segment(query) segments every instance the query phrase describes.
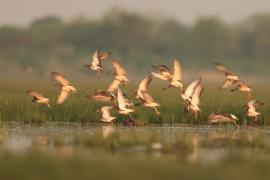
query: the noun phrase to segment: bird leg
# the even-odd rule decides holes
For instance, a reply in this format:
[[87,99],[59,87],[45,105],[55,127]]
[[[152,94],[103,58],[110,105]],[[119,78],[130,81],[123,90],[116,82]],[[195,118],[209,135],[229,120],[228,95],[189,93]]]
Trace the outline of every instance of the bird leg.
[[160,115],[160,113],[156,107],[153,107],[154,110],[157,115]]
[[170,88],[171,86],[171,84],[170,84],[166,87],[162,89],[165,90],[166,90]]
[[46,105],[49,107],[47,108],[51,108],[50,104],[47,102]]
[[248,92],[248,96],[249,102],[251,99],[251,94],[252,93]]
[[240,128],[240,127],[236,122],[235,120],[233,121],[236,127],[236,128]]
[[100,69],[99,71],[98,69],[97,75],[98,79],[100,79],[101,73]]

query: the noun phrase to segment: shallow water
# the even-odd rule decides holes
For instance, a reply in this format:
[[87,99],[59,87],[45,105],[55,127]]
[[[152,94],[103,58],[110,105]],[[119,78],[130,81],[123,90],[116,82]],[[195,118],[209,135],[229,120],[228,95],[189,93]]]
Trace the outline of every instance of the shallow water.
[[48,123],[40,125],[36,124],[26,124],[10,122],[8,123],[2,123],[0,134],[0,147],[1,152],[20,154],[31,152],[37,152],[45,154],[61,156],[62,158],[75,157],[91,158],[97,154],[102,153],[103,156],[111,156],[112,154],[119,154],[124,156],[135,155],[142,158],[167,159],[182,159],[188,162],[195,163],[205,163],[207,164],[216,163],[229,156],[232,149],[242,150],[250,154],[255,149],[261,151],[270,148],[269,128],[249,128],[245,127],[240,129],[230,126],[221,127],[217,126],[198,126],[180,125],[168,126],[170,125],[157,126],[129,127],[108,125],[94,124],[66,123]]

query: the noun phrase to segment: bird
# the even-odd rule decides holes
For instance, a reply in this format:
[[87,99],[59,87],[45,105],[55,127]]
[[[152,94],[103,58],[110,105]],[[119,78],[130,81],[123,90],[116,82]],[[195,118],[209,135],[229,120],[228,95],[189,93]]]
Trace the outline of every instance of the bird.
[[252,95],[253,91],[249,85],[239,80],[235,82],[235,84],[234,88],[229,91],[233,92],[237,90],[244,92],[247,92],[248,96],[248,100],[251,100],[252,96],[251,98],[251,93]]
[[152,80],[152,76],[148,76],[145,78],[139,83],[137,91],[135,93],[135,97],[136,99],[140,99],[144,100],[144,96],[143,96],[142,92],[147,91],[149,85]]
[[155,77],[166,81],[170,81],[172,78],[172,73],[170,69],[165,65],[155,65],[151,66],[155,69],[155,72],[151,72],[151,74]]
[[57,82],[58,80],[58,84],[54,85],[60,87],[61,89],[61,91],[57,99],[57,100],[56,104],[59,105],[63,103],[71,94],[76,93],[77,89],[66,79],[65,78],[64,76],[57,72],[51,72],[52,79],[53,77]]
[[46,104],[49,108],[51,107],[49,103],[50,99],[44,97],[44,96],[37,92],[33,90],[29,90],[28,89],[27,94],[34,98],[32,100],[31,102],[33,103],[37,102],[36,103],[42,104]]
[[126,114],[130,114],[130,113],[135,111],[132,109],[130,109],[129,110],[127,101],[123,94],[121,89],[119,88],[118,87],[117,96],[117,108],[116,108],[118,112],[118,113],[128,115]]
[[182,88],[183,88],[182,77],[181,65],[179,61],[178,60],[174,60],[174,72],[172,73],[170,69],[167,66],[163,65],[155,65],[151,67],[154,67],[156,71],[155,72],[151,72],[152,75],[160,79],[165,80],[169,82],[169,85],[165,88],[162,89],[165,90],[171,87]]
[[115,79],[114,79],[107,89],[107,92],[112,93],[112,94],[118,89],[121,84],[121,82],[119,80]]
[[235,122],[239,120],[235,115],[229,113],[223,112],[216,112],[211,114],[210,114],[207,119],[209,123],[213,124],[214,123],[219,123],[223,122],[234,123],[237,128],[239,128],[239,125]]
[[122,83],[130,82],[129,81],[128,77],[127,79],[127,74],[123,67],[122,67],[118,61],[119,60],[114,59],[113,58],[112,63],[114,70],[113,75],[114,73],[115,77],[114,79],[120,81]]
[[102,110],[97,110],[97,112],[101,112],[100,119],[102,122],[110,123],[114,121],[116,118],[117,117],[111,116],[110,110],[114,109],[113,108],[112,106],[104,106],[100,109]]
[[86,96],[91,100],[96,101],[108,102],[112,102],[115,98],[115,95],[106,91],[100,90],[98,90],[93,93]]
[[158,116],[160,113],[157,108],[158,106],[159,108],[160,104],[156,102],[155,101],[152,97],[147,91],[149,85],[152,79],[152,77],[150,76],[148,76],[142,80],[139,85],[135,95],[136,99],[142,100],[141,101],[143,105],[143,106],[152,108]]
[[107,89],[108,92],[113,94],[120,86],[121,84],[125,85],[125,83],[129,81],[126,75],[127,75],[125,71],[122,66],[118,63],[118,60],[114,59],[113,58],[112,62],[114,70],[113,73],[115,76],[112,82]]
[[251,102],[250,100],[246,106],[247,107],[247,111],[246,115],[249,117],[250,117],[254,118],[254,122],[257,123],[258,117],[261,113],[256,111],[256,109],[260,106],[264,105],[264,103],[258,100],[251,100]]
[[233,73],[233,72],[228,70],[223,64],[219,63],[215,62],[217,63],[214,63],[217,70],[224,73],[225,75],[225,79],[221,87],[219,88],[222,89],[227,88],[232,86],[232,85],[236,83],[236,81],[240,80],[238,76]]
[[193,94],[194,94],[196,88],[201,82],[201,77],[198,78],[198,79],[194,81],[188,86],[187,86],[186,90],[182,89],[180,89],[180,93],[181,97],[185,104],[186,101],[189,104],[191,102]]
[[195,89],[193,94],[191,100],[190,104],[188,106],[188,110],[189,112],[193,112],[195,116],[195,119],[198,120],[198,115],[201,111],[200,104],[200,97],[203,92],[204,88],[200,83]]
[[98,78],[100,78],[101,72],[103,69],[102,61],[107,60],[111,53],[110,51],[106,52],[100,52],[100,51],[98,48],[94,53],[91,58],[92,60],[91,64],[87,64],[84,66],[94,71],[97,71],[98,73]]

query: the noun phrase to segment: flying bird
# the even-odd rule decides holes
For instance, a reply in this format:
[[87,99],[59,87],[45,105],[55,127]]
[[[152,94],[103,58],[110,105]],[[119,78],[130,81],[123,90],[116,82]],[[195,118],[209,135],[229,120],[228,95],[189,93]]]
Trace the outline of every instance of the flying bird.
[[231,89],[231,92],[233,92],[237,90],[244,92],[246,92],[248,95],[248,99],[251,100],[251,93],[253,93],[253,91],[249,85],[239,80],[235,82],[235,86],[236,86],[235,88]]
[[211,114],[210,114],[207,119],[209,123],[213,124],[216,123],[226,122],[230,123],[234,123],[237,128],[239,128],[239,125],[235,122],[239,120],[235,115],[229,113],[223,112],[216,112]]
[[200,83],[195,89],[191,99],[191,101],[189,105],[188,110],[194,113],[196,121],[198,119],[198,115],[201,111],[200,104],[200,98],[204,89],[204,88]]
[[129,81],[127,77],[127,73],[126,72],[122,66],[118,61],[119,60],[114,59],[113,58],[112,63],[114,70],[113,75],[114,73],[115,77],[114,79],[120,81],[121,83],[125,83]]
[[128,106],[128,105],[127,101],[122,92],[120,88],[118,88],[117,97],[117,111],[121,114],[129,114],[134,111],[133,109],[129,109]]
[[152,108],[158,116],[160,113],[157,108],[158,106],[159,108],[160,104],[156,102],[155,101],[152,97],[147,91],[149,85],[153,77],[149,76],[145,78],[140,82],[140,83],[136,92],[136,99],[138,99],[142,101],[143,106]]
[[102,110],[97,110],[97,112],[101,112],[100,119],[102,122],[110,123],[114,121],[112,120],[115,120],[116,117],[111,116],[110,110],[114,108],[111,106],[104,106],[100,109]]
[[264,103],[259,101],[260,100],[252,100],[248,102],[247,107],[247,111],[246,115],[249,117],[255,118],[254,119],[255,123],[257,122],[258,118],[258,116],[262,113],[257,112],[256,109],[261,106],[265,104]]
[[178,60],[174,60],[174,70],[173,74],[172,72],[167,66],[163,65],[155,65],[151,67],[155,68],[155,72],[151,72],[151,73],[153,76],[158,78],[169,82],[169,85],[165,88],[162,89],[165,90],[171,87],[183,88],[182,78],[182,74],[181,65],[179,61]]
[[225,75],[225,79],[221,87],[220,88],[222,89],[230,87],[236,83],[236,81],[240,80],[238,79],[240,78],[231,71],[226,68],[223,64],[219,63],[214,63],[217,70],[224,73]]
[[146,92],[150,83],[152,80],[152,76],[148,76],[145,78],[139,83],[138,88],[135,95],[136,99],[140,99],[144,100],[144,98],[142,92]]
[[113,94],[106,91],[100,90],[95,91],[93,94],[91,94],[87,95],[87,96],[90,100],[97,101],[107,102],[111,102],[115,99],[115,95],[113,95]]
[[167,66],[163,65],[155,65],[151,66],[155,69],[155,71],[150,73],[153,75],[153,76],[162,80],[169,81],[172,79],[172,73],[171,71]]
[[91,58],[92,60],[91,64],[87,64],[84,66],[94,71],[97,71],[98,73],[98,78],[100,78],[101,70],[102,72],[103,68],[102,61],[107,60],[111,53],[110,51],[106,52],[100,52],[100,51],[98,48],[94,53]]
[[121,84],[121,81],[120,81],[116,79],[114,79],[107,89],[107,92],[112,93],[113,93],[118,89]]
[[196,88],[198,88],[196,87],[200,85],[201,81],[201,77],[191,83],[189,86],[187,86],[186,90],[180,89],[181,98],[182,98],[184,102],[190,103],[192,99],[193,94],[194,94]]
[[61,91],[57,99],[57,100],[56,104],[58,105],[63,103],[71,94],[76,93],[77,89],[66,79],[65,78],[64,76],[57,72],[52,72],[51,74],[52,78],[54,78],[57,82],[58,80],[58,84],[54,85],[60,87],[61,89]]
[[121,65],[120,65],[116,59],[113,59],[112,62],[114,70],[113,73],[115,76],[113,80],[107,89],[108,92],[110,93],[114,93],[120,86],[121,84],[125,85],[124,84],[129,81],[127,77],[127,75],[125,71]]
[[49,103],[50,99],[44,97],[44,96],[37,92],[32,90],[28,90],[27,93],[29,95],[34,98],[32,100],[31,102],[33,103],[46,104],[49,108],[51,107]]

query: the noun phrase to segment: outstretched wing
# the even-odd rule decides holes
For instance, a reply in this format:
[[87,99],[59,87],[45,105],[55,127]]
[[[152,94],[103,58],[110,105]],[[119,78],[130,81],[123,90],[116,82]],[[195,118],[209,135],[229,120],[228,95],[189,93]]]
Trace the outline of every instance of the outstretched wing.
[[125,109],[127,105],[126,102],[125,98],[120,88],[118,88],[117,99],[119,109]]
[[57,103],[58,105],[63,103],[68,97],[70,94],[68,91],[62,90],[61,91],[57,99],[56,105]]
[[108,59],[109,55],[110,57],[111,51],[107,51],[109,52],[105,52],[99,53],[99,57],[100,61],[104,61],[104,60]]
[[152,79],[152,77],[150,76],[148,76],[142,80],[139,85],[138,88],[137,92],[140,91],[147,91],[147,89]]
[[120,86],[121,82],[115,79],[113,81],[109,86],[107,90],[108,92],[112,93]]
[[112,61],[113,67],[114,69],[116,74],[119,75],[126,75],[126,73],[122,66],[120,65],[116,59],[115,59],[113,60]]
[[195,88],[194,93],[192,97],[191,104],[198,106],[200,103],[200,97],[204,89],[205,88],[201,86],[203,85],[199,85]]
[[51,72],[51,76],[62,85],[69,85],[70,83],[68,80],[64,78],[64,76],[57,72]]
[[182,74],[181,65],[179,61],[175,60],[174,61],[174,72],[172,78],[173,80],[178,81],[176,80],[182,81]]
[[92,56],[92,65],[97,66],[101,64],[99,54],[99,49],[97,49]]
[[36,98],[37,99],[43,99],[44,97],[44,96],[37,92],[32,90],[28,90],[27,93],[29,95],[32,97]]
[[200,78],[194,81],[189,85],[185,91],[185,95],[189,97],[193,97],[192,96],[196,87],[200,84],[201,80],[201,76]]

